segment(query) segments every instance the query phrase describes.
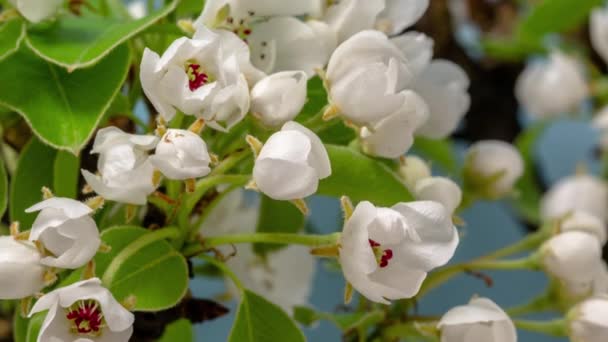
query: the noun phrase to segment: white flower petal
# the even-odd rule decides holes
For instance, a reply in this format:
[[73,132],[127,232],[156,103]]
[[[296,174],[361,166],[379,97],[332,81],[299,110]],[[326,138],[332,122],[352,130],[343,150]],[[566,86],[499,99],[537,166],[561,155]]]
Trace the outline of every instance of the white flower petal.
[[598,54],[603,58],[604,62],[608,63],[608,9],[604,8],[597,8],[592,11],[590,17],[590,21],[589,25],[591,42],[593,47]]
[[419,20],[429,6],[429,0],[386,0],[386,5],[379,15],[375,26],[389,35],[393,35],[401,33],[405,29],[409,27]]
[[63,0],[16,0],[16,6],[18,10],[27,20],[31,22],[36,23],[49,18],[56,14],[59,9],[63,4]]
[[542,250],[543,257],[542,262],[546,270],[552,275],[564,281],[587,283],[592,281],[595,275],[596,271],[601,265],[602,261],[601,256],[602,255],[601,246],[598,240],[594,235],[580,231],[568,231],[559,234],[551,238],[543,245]]
[[319,179],[323,179],[331,175],[331,166],[328,154],[321,139],[313,132],[311,130],[296,122],[291,121],[284,124],[282,128],[283,131],[296,131],[305,134],[310,139],[311,147],[311,153],[308,158],[308,160],[311,166],[316,169]]
[[373,29],[377,16],[383,9],[385,5],[385,0],[343,0],[338,3],[329,7],[326,11],[324,20],[338,35],[338,41],[342,42],[357,33],[364,30]]
[[[390,39],[390,41],[396,45],[402,52],[408,61],[412,72],[415,75],[419,75],[427,68],[431,61],[433,54],[433,47],[434,43],[433,39],[423,33],[411,31]],[[407,1],[413,2],[410,0],[404,0]]]
[[458,185],[455,182],[448,178],[442,177],[430,177],[420,180],[416,183],[414,191],[416,199],[421,200],[435,201],[444,205],[448,212],[453,213],[460,204],[462,199],[462,191]]
[[273,127],[279,126],[295,118],[300,112],[306,102],[307,86],[307,79],[306,74],[302,71],[285,71],[270,75],[258,82],[251,91],[251,111],[259,116],[264,124]]
[[3,265],[0,269],[0,299],[4,300],[24,298],[35,294],[41,290],[44,286],[44,276],[45,268],[40,264],[41,256],[33,244],[25,241],[16,241],[12,236],[0,236],[0,265]]
[[608,187],[602,179],[591,175],[585,175],[581,174],[563,178],[550,188],[550,189],[543,197],[541,201],[541,214],[544,219],[552,219],[559,218],[575,210],[584,211],[599,218],[605,222],[608,220],[608,212],[606,209],[608,206]]

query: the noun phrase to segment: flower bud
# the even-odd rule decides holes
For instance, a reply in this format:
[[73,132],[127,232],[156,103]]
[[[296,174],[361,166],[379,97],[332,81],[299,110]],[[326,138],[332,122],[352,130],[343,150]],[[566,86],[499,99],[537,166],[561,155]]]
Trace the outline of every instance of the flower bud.
[[584,211],[575,210],[562,221],[559,228],[561,232],[572,231],[581,231],[589,233],[595,236],[602,246],[606,243],[607,237],[605,224],[597,217]]
[[417,200],[435,201],[444,205],[448,212],[453,213],[457,209],[461,202],[462,198],[462,192],[459,186],[455,182],[448,178],[442,177],[429,177],[419,180],[416,184],[414,190],[414,194]]
[[406,156],[399,169],[399,174],[408,188],[413,191],[416,183],[420,180],[431,176],[431,171],[430,167],[426,161],[419,157],[414,155]]
[[511,145],[502,141],[492,140],[487,140],[474,143],[467,152],[464,174],[465,182],[465,187],[468,187],[484,198],[488,198],[492,199],[499,198],[511,192],[515,183],[523,173],[524,165],[522,158],[517,150]]
[[541,201],[541,215],[545,220],[560,218],[569,213],[576,210],[583,211],[599,218],[606,223],[608,219],[608,187],[605,182],[601,179],[592,175],[584,174],[576,174],[562,179],[552,186],[549,191],[545,193]]
[[48,19],[54,16],[63,4],[63,0],[8,0],[14,6],[15,6],[19,13],[29,21],[35,23]]
[[167,177],[174,180],[182,180],[206,176],[210,171],[209,165],[210,161],[210,157],[205,143],[199,135],[187,130],[179,129],[169,129],[163,136],[156,147],[155,154],[149,158],[153,166],[158,169]]
[[437,326],[441,331],[441,342],[466,342],[473,341],[496,342],[517,342],[517,335],[515,327],[512,321],[506,313],[497,305],[489,299],[485,298],[472,298],[468,305],[454,307],[443,316]]
[[93,258],[98,251],[101,241],[96,223],[90,216],[93,211],[90,207],[78,201],[67,198],[52,197],[25,210],[29,213],[40,211],[32,226],[29,237],[30,241],[40,241],[46,249],[53,254],[45,257],[39,262],[47,266],[71,269],[75,269],[83,266]]
[[552,52],[547,63],[536,63],[528,65],[517,81],[515,91],[517,98],[530,114],[538,118],[552,117],[576,109],[588,95],[588,87],[580,66],[576,60],[561,52]]
[[267,76],[257,83],[251,91],[251,112],[258,116],[265,125],[272,127],[280,126],[296,117],[300,112],[306,102],[307,86],[307,78],[305,73],[301,71],[284,71]]
[[0,236],[0,299],[4,300],[13,299],[19,299],[34,295],[44,288],[45,284],[44,280],[45,268],[40,263],[42,256],[32,243],[25,241],[18,241],[10,236]]
[[584,342],[605,342],[608,335],[608,297],[604,295],[585,300],[572,309],[568,315],[569,333],[571,341]]
[[593,10],[590,16],[589,30],[592,46],[596,52],[601,56],[605,63],[608,63],[608,8],[598,8]]
[[291,200],[304,198],[315,193],[317,189],[319,180],[328,177],[331,173],[331,166],[327,152],[320,139],[311,131],[298,123],[289,121],[285,124],[280,131],[273,134],[263,146],[253,168],[253,179],[258,187],[263,193],[276,200]]

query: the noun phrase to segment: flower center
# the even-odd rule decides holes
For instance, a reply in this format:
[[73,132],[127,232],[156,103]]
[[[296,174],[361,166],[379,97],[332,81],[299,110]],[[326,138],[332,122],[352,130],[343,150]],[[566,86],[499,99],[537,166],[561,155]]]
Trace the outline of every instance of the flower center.
[[252,19],[255,15],[255,11],[247,11],[247,15],[242,18],[237,18],[233,16],[227,16],[225,20],[221,23],[220,28],[225,29],[231,31],[235,34],[245,42],[247,43],[247,38],[252,32],[251,22],[253,21]]
[[101,335],[102,331],[101,330],[105,325],[102,311],[98,302],[94,300],[87,300],[85,301],[79,301],[75,303],[70,307],[67,310],[66,318],[71,322],[70,330],[74,333],[96,337]]
[[194,63],[188,63],[186,66],[186,71],[189,81],[189,90],[194,91],[209,82],[209,78],[210,78],[208,74],[204,72],[200,64]]
[[377,262],[379,266],[379,267],[383,268],[387,266],[388,266],[389,262],[393,257],[393,253],[392,249],[385,249],[381,248],[381,245],[375,241],[371,239],[368,239],[370,245],[374,253]]

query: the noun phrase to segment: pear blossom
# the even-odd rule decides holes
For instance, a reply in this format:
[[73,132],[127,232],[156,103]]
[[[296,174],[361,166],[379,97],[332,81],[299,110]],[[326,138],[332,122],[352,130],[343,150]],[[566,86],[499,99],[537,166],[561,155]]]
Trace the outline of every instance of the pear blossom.
[[561,52],[556,51],[551,53],[548,62],[529,64],[519,77],[516,84],[515,92],[518,100],[533,117],[540,118],[554,117],[559,114],[575,110],[588,95],[589,90],[581,67],[575,59]]
[[94,257],[101,243],[97,226],[91,215],[93,211],[90,207],[76,200],[65,198],[54,197],[45,200],[27,209],[28,213],[40,211],[30,230],[29,241],[40,241],[45,248],[53,254],[43,258],[40,262],[46,266],[71,269],[82,267]]
[[338,42],[342,42],[361,31],[373,29],[378,16],[385,8],[385,0],[343,0],[339,1],[334,1],[327,7],[322,3],[320,13],[324,22],[328,23],[332,30],[337,33]]
[[417,130],[417,134],[434,139],[444,138],[453,132],[470,107],[470,97],[468,90],[470,82],[469,78],[462,68],[456,64],[450,61],[441,59],[434,59],[429,64],[416,79],[412,86],[412,90],[416,92],[428,103],[430,115],[429,118],[423,126]]
[[599,55],[603,58],[604,62],[608,63],[608,8],[597,8],[592,11],[590,17],[589,30],[592,46]]
[[328,92],[332,104],[345,119],[361,126],[371,125],[380,121],[401,109],[408,98],[405,87],[413,80],[413,75],[406,58],[399,48],[380,32],[367,30],[356,34],[341,44],[333,53],[329,62],[326,75],[329,87]]
[[420,179],[416,184],[414,188],[414,194],[417,200],[425,200],[438,202],[444,205],[448,212],[454,213],[462,201],[462,191],[458,185],[455,182],[448,178],[442,177],[427,177],[429,178]]
[[96,193],[107,199],[130,204],[141,205],[146,204],[147,196],[154,191],[153,177],[154,169],[148,157],[147,152],[155,147],[158,140],[155,136],[127,134],[115,127],[108,127],[98,130],[91,153],[99,154],[98,165],[99,177],[86,170],[81,170],[86,181]]
[[465,170],[465,182],[476,190],[480,194],[490,198],[497,198],[505,195],[512,191],[514,184],[522,176],[524,169],[524,162],[519,152],[512,145],[505,142],[494,140],[484,140],[471,145],[467,152]]
[[357,205],[351,217],[346,221],[340,240],[339,260],[346,280],[362,295],[375,302],[387,304],[392,300],[415,296],[429,271],[448,262],[453,255],[459,241],[458,233],[451,220],[451,215],[441,203],[430,201],[421,201],[397,204],[390,208],[377,207],[364,200]]
[[606,226],[602,220],[592,214],[579,210],[574,210],[561,221],[559,228],[560,232],[573,231],[581,231],[589,233],[593,235],[597,238],[601,245],[605,245],[607,238]]
[[38,336],[37,342],[56,341],[127,342],[131,336],[133,331],[134,315],[122,306],[112,295],[110,291],[103,286],[98,278],[91,278],[65,287],[59,288],[43,296],[35,303],[29,315],[48,310]]
[[564,282],[569,283],[589,284],[593,281],[597,271],[602,266],[602,252],[601,245],[596,236],[586,232],[580,231],[568,231],[559,234],[546,241],[541,248],[541,263],[546,271],[551,275]]
[[169,129],[160,140],[156,147],[155,154],[150,157],[150,161],[153,166],[161,171],[168,179],[181,180],[202,177],[210,173],[210,157],[205,143],[199,135],[188,130],[178,129]]
[[19,12],[19,13],[29,21],[35,23],[48,19],[54,16],[58,11],[62,7],[64,0],[8,0]]
[[45,273],[45,268],[40,262],[43,257],[33,244],[27,241],[20,241],[16,240],[11,236],[0,236],[0,300],[17,299],[23,298],[34,295],[43,289],[45,285],[44,277]]
[[437,326],[441,331],[441,342],[464,342],[473,341],[496,342],[517,342],[517,334],[514,324],[508,315],[497,305],[492,300],[485,298],[478,297],[470,300],[467,305],[454,307],[443,315]]
[[363,151],[371,155],[389,158],[396,158],[405,154],[413,144],[414,138],[414,131],[422,125],[428,118],[429,113],[427,105],[417,94],[411,91],[405,90],[404,95],[406,99],[404,105],[394,113],[374,124],[371,129],[363,127],[360,131],[361,144]]
[[212,128],[224,131],[228,130],[242,119],[249,110],[249,89],[244,67],[249,63],[249,51],[246,45],[231,32],[225,31],[219,34],[202,27],[196,32],[193,39],[182,37],[174,41],[161,57],[156,53],[146,48],[142,58],[140,76],[143,90],[156,109],[166,121],[171,120],[178,110],[186,114],[205,119]]
[[412,191],[419,180],[426,178],[431,177],[431,169],[428,163],[421,158],[417,156],[413,155],[409,155],[404,158],[399,169],[399,174],[408,188]]
[[541,201],[541,216],[545,219],[552,219],[559,218],[575,210],[584,211],[599,218],[605,222],[608,220],[608,212],[606,209],[608,206],[608,187],[603,180],[595,176],[587,174],[576,174],[562,179],[552,186],[547,193],[545,193]]
[[263,146],[255,162],[253,170],[253,179],[261,192],[276,200],[291,200],[304,198],[315,193],[317,189],[319,180],[328,177],[331,173],[331,167],[327,151],[319,138],[310,130],[296,122],[290,121],[283,125],[280,131],[273,134]]
[[588,278],[586,281],[574,280],[562,280],[562,287],[563,291],[569,298],[573,298],[575,301],[578,300],[587,298],[591,296],[604,295],[608,295],[608,267],[605,261],[601,261],[599,264],[595,265],[596,269],[592,271],[593,277],[589,282]]
[[432,38],[423,33],[415,31],[410,31],[396,37],[391,38],[390,40],[403,54],[408,61],[408,65],[412,73],[416,76],[421,75],[427,68],[431,62],[433,55],[433,50],[434,42]]
[[389,35],[395,35],[400,33],[405,29],[411,26],[420,19],[427,9],[429,5],[430,0],[385,0],[385,7],[378,15],[376,19],[375,28]]
[[306,102],[307,86],[307,81],[306,74],[302,71],[286,71],[273,74],[266,77],[257,83],[251,91],[251,110],[265,125],[273,127],[280,126],[296,117],[300,112]]
[[585,300],[572,309],[568,315],[569,334],[572,341],[583,342],[601,342],[605,341],[608,334],[608,296],[602,295]]

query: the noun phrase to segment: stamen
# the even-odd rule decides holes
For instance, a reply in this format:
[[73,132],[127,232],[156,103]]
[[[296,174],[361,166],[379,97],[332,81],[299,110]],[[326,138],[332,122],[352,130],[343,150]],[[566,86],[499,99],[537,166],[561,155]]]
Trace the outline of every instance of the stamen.
[[99,303],[93,299],[88,301],[80,301],[67,310],[66,318],[72,322],[70,329],[70,331],[77,334],[96,337],[101,335],[101,329],[106,326],[103,314],[101,311]]
[[393,257],[393,253],[392,249],[382,249],[380,244],[372,239],[368,239],[370,246],[373,250],[376,257],[377,262],[380,268],[384,268],[384,267],[388,266],[389,262]]
[[201,70],[201,66],[198,64],[192,63],[187,65],[186,72],[188,76],[189,80],[189,90],[194,91],[202,86],[207,83],[209,78],[208,75]]

